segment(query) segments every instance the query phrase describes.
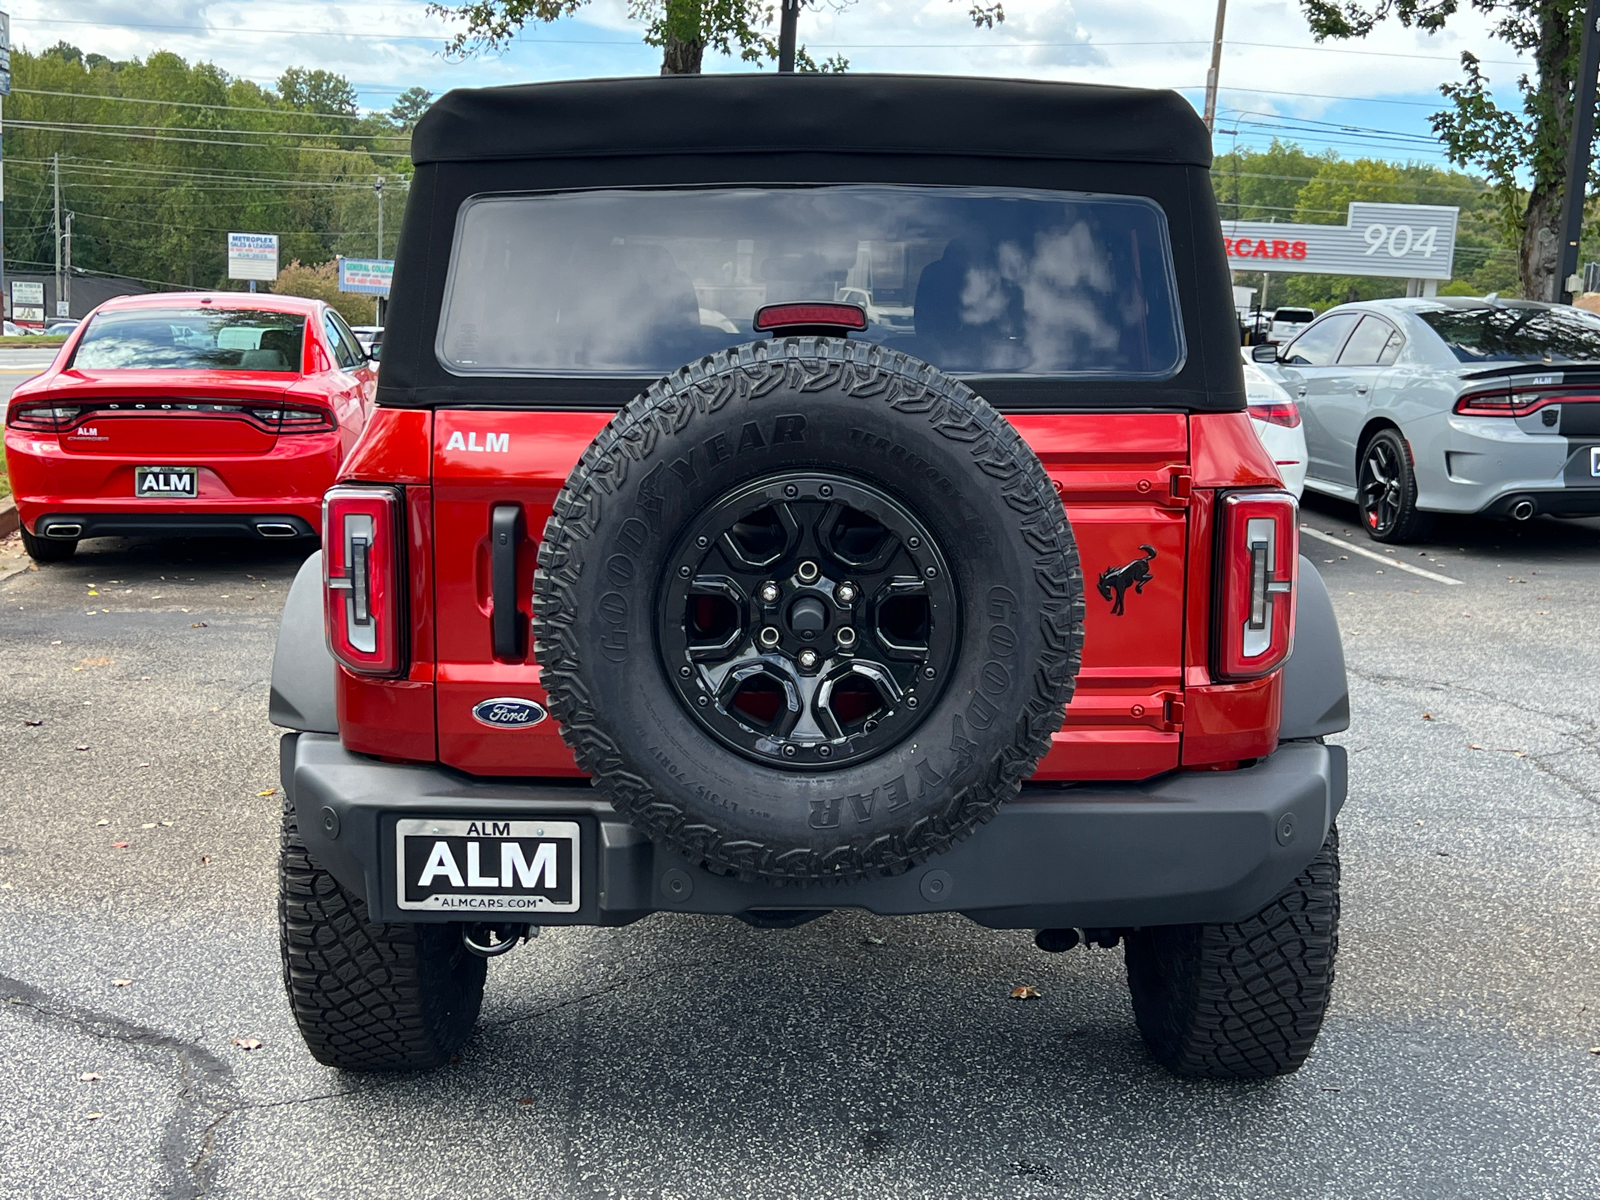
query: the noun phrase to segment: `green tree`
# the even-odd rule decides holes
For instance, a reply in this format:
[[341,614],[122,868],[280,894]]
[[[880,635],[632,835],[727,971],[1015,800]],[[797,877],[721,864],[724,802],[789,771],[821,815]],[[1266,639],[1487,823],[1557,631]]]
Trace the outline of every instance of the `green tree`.
[[[706,48],[751,62],[776,61],[779,47],[773,34],[778,14],[778,0],[628,0],[629,15],[645,24],[645,43],[663,48],[662,74],[699,74]],[[468,0],[462,3],[432,2],[427,9],[432,14],[466,22],[466,28],[449,41],[446,52],[458,56],[503,48],[528,23],[546,23],[575,15],[589,0]],[[1005,19],[1001,0],[968,0],[968,13],[976,26],[990,28]],[[798,70],[843,70],[849,64],[839,57],[818,65],[801,46],[795,55]],[[855,0],[826,0],[840,9]]]
[[431,106],[433,94],[430,90],[417,86],[412,86],[401,93],[391,106],[387,114],[390,121],[403,130],[410,131],[426,110]]
[[[1532,54],[1534,73],[1520,76],[1521,112],[1499,106],[1491,96],[1478,58],[1462,53],[1463,81],[1440,86],[1449,107],[1433,115],[1432,124],[1453,163],[1482,169],[1495,189],[1508,236],[1518,247],[1518,276],[1522,295],[1548,300],[1559,288],[1560,203],[1568,182],[1564,160],[1573,122],[1574,92],[1585,0],[1468,0],[1472,8],[1491,18],[1494,37],[1515,50]],[[1317,40],[1361,38],[1388,16],[1429,33],[1439,32],[1463,5],[1460,0],[1300,0],[1311,29]],[[1518,180],[1523,171],[1531,178],[1532,187],[1524,191]]]
[[371,324],[374,318],[374,300],[372,296],[339,291],[337,262],[331,261],[313,266],[305,266],[297,258],[281,270],[278,279],[272,283],[270,290],[276,294],[317,299],[327,302],[351,325]]

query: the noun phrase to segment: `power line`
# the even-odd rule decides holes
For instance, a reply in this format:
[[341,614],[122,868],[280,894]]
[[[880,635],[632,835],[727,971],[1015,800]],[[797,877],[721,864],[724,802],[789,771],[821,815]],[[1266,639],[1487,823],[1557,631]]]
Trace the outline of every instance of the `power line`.
[[[88,25],[104,28],[143,29],[198,32],[213,35],[229,33],[336,37],[385,41],[439,41],[451,36],[443,31],[437,35],[401,35],[325,29],[321,30],[115,21],[111,22],[33,18],[12,18],[19,23]],[[908,43],[808,43],[815,49],[937,49],[958,51],[1058,48],[1083,49],[1120,48],[1133,46],[1166,47],[1209,44],[1209,39],[1166,39],[1160,40],[1109,42],[1065,41],[1035,41]],[[1340,46],[1312,46],[1230,40],[1226,46],[1403,58],[1457,62],[1458,57],[1359,49]],[[523,36],[517,39],[533,45],[554,44],[640,46],[639,40],[599,39],[535,38]],[[1527,65],[1527,60],[1478,60],[1487,65]]]
[[122,132],[80,128],[69,123],[47,122],[9,121],[8,125],[28,127],[44,132],[53,132],[83,136],[109,137],[171,143],[270,149],[294,149],[326,153],[357,154],[378,157],[409,159],[409,153],[313,146],[277,147],[262,142],[229,141],[183,137],[167,137],[154,134]]
[[278,109],[245,105],[223,105],[152,99],[94,93],[53,91],[40,89],[12,88],[12,94],[19,94],[61,97],[203,109],[247,113],[263,113],[286,116],[299,116],[356,121],[372,119],[373,114],[352,114],[290,108]]
[[340,135],[309,131],[259,130],[182,126],[165,126],[79,122],[63,120],[43,121],[13,119],[10,124],[24,127],[69,126],[74,129],[91,130],[133,130],[163,132],[188,132],[239,135],[257,135],[267,137],[296,137],[304,139],[330,139],[364,141],[372,141],[377,139],[406,140],[411,134],[377,134],[373,135],[351,134]]

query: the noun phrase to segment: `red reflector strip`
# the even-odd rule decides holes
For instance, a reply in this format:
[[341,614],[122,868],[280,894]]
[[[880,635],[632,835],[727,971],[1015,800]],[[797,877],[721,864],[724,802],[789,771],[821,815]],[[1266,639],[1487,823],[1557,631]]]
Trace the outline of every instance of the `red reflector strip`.
[[1215,675],[1224,680],[1256,679],[1280,667],[1293,648],[1298,574],[1297,506],[1292,496],[1283,492],[1233,493],[1222,500],[1220,521],[1218,622],[1215,643]]
[[852,304],[828,302],[804,302],[766,305],[757,311],[753,323],[754,330],[762,332],[798,326],[829,326],[855,330],[866,330],[867,318],[864,308]]

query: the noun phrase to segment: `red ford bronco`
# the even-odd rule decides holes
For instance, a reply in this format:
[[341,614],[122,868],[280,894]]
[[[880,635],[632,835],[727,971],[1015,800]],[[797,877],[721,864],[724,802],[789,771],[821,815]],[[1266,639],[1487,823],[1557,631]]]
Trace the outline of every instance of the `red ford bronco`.
[[890,914],[961,913],[989,928],[1033,928],[1041,950],[1124,944],[1134,1017],[1155,1058],[1179,1074],[1248,1079],[1296,1070],[1309,1053],[1327,1007],[1338,940],[1338,812],[1347,791],[1344,751],[1322,740],[1348,723],[1340,637],[1320,577],[1297,552],[1296,508],[1250,427],[1204,127],[1176,93],[1055,84],[942,78],[792,75],[611,80],[451,92],[419,123],[375,414],[325,502],[322,551],[302,569],[286,605],[272,682],[285,796],[280,905],[284,977],[298,1026],[319,1061],[356,1070],[442,1064],[471,1034],[491,958],[546,924],[623,925],[657,912],[731,915],[758,926],[792,926],[840,907]]

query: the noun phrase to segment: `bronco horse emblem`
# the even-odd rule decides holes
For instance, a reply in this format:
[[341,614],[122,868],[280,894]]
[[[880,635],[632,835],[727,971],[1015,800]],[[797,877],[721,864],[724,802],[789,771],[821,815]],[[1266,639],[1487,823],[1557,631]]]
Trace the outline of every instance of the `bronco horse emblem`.
[[1113,591],[1115,596],[1110,615],[1123,615],[1126,590],[1131,586],[1140,595],[1152,576],[1149,564],[1158,556],[1156,550],[1148,544],[1141,544],[1140,548],[1144,553],[1144,558],[1137,558],[1122,566],[1108,569],[1099,576],[1097,587],[1100,594],[1106,601],[1113,601]]

